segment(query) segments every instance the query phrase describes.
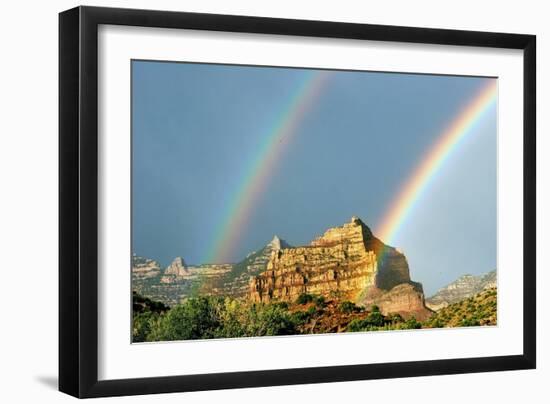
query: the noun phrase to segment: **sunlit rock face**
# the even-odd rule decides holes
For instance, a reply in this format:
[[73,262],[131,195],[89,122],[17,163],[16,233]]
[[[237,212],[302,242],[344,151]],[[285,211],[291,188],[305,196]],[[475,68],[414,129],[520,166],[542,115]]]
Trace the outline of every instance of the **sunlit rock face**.
[[[318,294],[330,299],[349,300],[360,303],[377,304],[383,312],[420,312],[425,310],[423,293],[421,285],[411,282],[407,260],[404,255],[392,247],[386,245],[374,236],[369,228],[358,217],[353,217],[350,221],[342,226],[329,229],[321,236],[312,241],[308,246],[280,249],[273,252],[267,264],[266,270],[250,280],[248,298],[257,302],[284,301],[292,301],[303,293]],[[393,290],[397,285],[408,285],[411,287],[403,287]],[[384,297],[390,290],[392,294]],[[429,311],[423,314],[429,315]]]

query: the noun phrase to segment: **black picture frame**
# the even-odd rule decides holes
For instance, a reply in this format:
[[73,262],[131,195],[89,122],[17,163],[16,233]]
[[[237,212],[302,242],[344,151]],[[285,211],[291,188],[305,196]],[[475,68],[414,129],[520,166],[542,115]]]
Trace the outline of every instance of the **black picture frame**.
[[[536,364],[536,160],[536,107],[536,36],[530,35],[466,31],[255,17],[143,10],[87,7],[77,7],[59,14],[59,390],[80,398],[299,384],[510,370],[535,368]],[[506,356],[288,369],[98,381],[98,372],[98,84],[98,28],[100,24],[235,32],[402,42],[518,49],[523,50],[524,71],[523,110],[523,139],[524,143],[523,172],[524,187],[523,272],[523,355]]]

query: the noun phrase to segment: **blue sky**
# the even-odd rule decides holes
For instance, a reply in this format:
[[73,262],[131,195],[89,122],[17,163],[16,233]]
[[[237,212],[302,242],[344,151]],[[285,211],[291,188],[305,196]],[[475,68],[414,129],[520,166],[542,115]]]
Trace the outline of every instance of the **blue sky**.
[[[175,256],[181,256],[189,263],[200,263],[213,245],[227,201],[235,194],[244,167],[258,152],[258,145],[287,105],[290,97],[309,72],[301,69],[132,61],[132,151],[133,155],[132,214],[133,251],[167,265]],[[334,73],[298,127],[269,180],[269,185],[250,214],[249,226],[241,237],[233,258],[237,261],[265,244],[276,234],[294,245],[306,244],[329,228],[347,222],[353,214],[359,216],[374,230],[411,172],[461,109],[488,79],[469,77],[343,71]],[[464,273],[479,274],[496,268],[496,114],[494,107],[452,154],[406,220],[393,244],[407,255],[413,280],[422,282],[427,295]]]

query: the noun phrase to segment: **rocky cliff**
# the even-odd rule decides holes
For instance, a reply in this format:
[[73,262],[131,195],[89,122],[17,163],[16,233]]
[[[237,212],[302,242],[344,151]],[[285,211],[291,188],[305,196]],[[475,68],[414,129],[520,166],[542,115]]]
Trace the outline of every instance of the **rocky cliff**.
[[424,306],[424,298],[421,285],[411,282],[406,257],[394,248],[383,244],[359,218],[353,217],[350,222],[340,227],[332,228],[314,240],[307,246],[281,249],[272,253],[265,271],[250,280],[248,298],[258,302],[267,302],[275,300],[292,301],[304,293],[321,295],[330,299],[349,300],[363,304],[377,304],[383,313],[392,312],[426,318],[432,313]]
[[479,275],[466,275],[462,276],[455,281],[437,291],[438,292],[426,300],[426,305],[433,310],[436,311],[455,303],[462,301],[480,293],[484,290],[498,287],[497,286],[497,280],[496,271],[492,271],[485,274]]

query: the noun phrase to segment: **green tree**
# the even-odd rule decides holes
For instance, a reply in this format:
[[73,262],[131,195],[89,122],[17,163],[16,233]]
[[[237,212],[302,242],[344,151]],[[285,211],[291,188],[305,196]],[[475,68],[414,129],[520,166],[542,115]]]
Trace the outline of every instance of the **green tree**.
[[221,325],[219,315],[219,307],[222,301],[218,298],[206,297],[197,297],[188,300],[181,304],[174,307],[164,315],[151,331],[148,337],[149,340],[158,341],[184,340],[187,339],[202,339],[213,338],[217,336]]
[[297,334],[296,325],[296,320],[287,310],[276,304],[254,304],[250,306],[246,320],[246,334],[249,336],[262,336],[285,335]]
[[145,342],[151,330],[155,325],[159,318],[159,314],[148,310],[146,311],[138,312],[133,314],[133,327],[132,338],[133,342]]

